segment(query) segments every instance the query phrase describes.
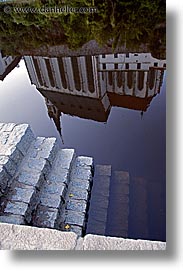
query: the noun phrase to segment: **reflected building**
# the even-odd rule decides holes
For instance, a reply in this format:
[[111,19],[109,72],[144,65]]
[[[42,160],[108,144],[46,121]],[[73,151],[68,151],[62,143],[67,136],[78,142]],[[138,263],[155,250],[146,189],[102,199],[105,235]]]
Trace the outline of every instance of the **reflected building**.
[[[46,102],[48,109],[48,113],[51,112],[53,120],[58,122],[58,113],[62,113],[103,122],[107,122],[111,107],[116,106],[136,110],[143,112],[146,111],[151,101],[159,92],[162,84],[164,71],[166,67],[166,61],[153,58],[150,53],[128,53],[126,54],[112,54],[92,56],[51,57],[33,56],[25,56],[24,58],[28,73],[32,84],[34,84],[39,92],[47,99]],[[57,108],[58,112],[54,112],[54,108]]]
[[8,74],[17,66],[21,59],[21,57],[15,57],[4,55],[3,51],[1,49],[0,51],[0,80],[2,80],[3,81]]

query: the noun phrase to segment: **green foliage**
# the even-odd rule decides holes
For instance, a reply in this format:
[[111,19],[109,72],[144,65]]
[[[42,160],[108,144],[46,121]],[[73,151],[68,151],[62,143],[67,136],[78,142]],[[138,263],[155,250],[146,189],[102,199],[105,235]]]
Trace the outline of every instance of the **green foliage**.
[[[106,44],[109,40],[113,41],[112,47],[115,48],[120,45],[126,45],[126,47],[135,48],[142,43],[149,43],[156,44],[157,25],[164,23],[166,20],[166,4],[164,0],[97,0],[72,0],[74,1],[65,0],[61,1],[57,0],[36,0],[29,3],[20,3],[16,2],[16,7],[32,8],[51,7],[62,7],[66,5],[73,7],[89,7],[93,6],[97,7],[98,13],[50,13],[42,13],[32,12],[26,13],[13,11],[14,4],[8,4],[12,9],[12,13],[6,14],[3,10],[5,4],[0,4],[0,48],[10,52],[17,53],[24,49],[36,48],[42,46],[48,46],[66,44],[73,49],[80,47],[91,39],[95,39],[98,43],[102,45]],[[161,43],[165,44],[165,29],[159,32],[161,35]]]

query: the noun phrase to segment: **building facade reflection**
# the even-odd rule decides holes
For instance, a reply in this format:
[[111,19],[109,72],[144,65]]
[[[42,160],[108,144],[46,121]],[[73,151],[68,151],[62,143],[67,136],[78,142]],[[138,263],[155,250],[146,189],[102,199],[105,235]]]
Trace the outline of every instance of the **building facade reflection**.
[[61,128],[58,122],[60,113],[62,113],[103,122],[107,121],[110,111],[112,106],[116,106],[131,109],[138,110],[142,112],[146,111],[151,101],[160,91],[162,84],[164,72],[166,68],[166,61],[153,58],[150,53],[129,53],[125,54],[114,54],[91,56],[52,57],[32,56],[23,56],[31,82],[46,99],[49,116],[52,117],[59,131]]
[[8,74],[18,65],[21,59],[21,57],[17,57],[9,56],[4,55],[3,51],[1,49],[0,52],[0,80],[2,80],[3,81]]

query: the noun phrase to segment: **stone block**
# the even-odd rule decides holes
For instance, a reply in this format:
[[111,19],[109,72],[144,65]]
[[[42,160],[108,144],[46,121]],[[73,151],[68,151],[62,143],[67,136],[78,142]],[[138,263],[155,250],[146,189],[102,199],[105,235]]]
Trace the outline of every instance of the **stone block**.
[[78,156],[77,159],[76,163],[76,167],[80,167],[87,168],[89,167],[93,169],[94,164],[93,159],[92,157],[80,156]]
[[166,242],[152,241],[152,249],[155,250],[166,250]]
[[62,204],[61,196],[57,194],[43,194],[43,192],[40,196],[40,201],[41,205],[47,206],[48,207],[55,208],[59,209],[61,202]]
[[0,139],[0,144],[2,148],[3,144],[5,146],[7,144],[9,136],[10,136],[10,133],[8,132],[1,132]]
[[[42,158],[36,159],[38,158],[30,158],[24,162],[22,168],[21,166],[21,170],[29,172],[33,172],[31,171],[35,170],[39,172],[42,172],[44,169],[45,167],[45,165],[47,169],[47,167],[48,166],[50,167],[46,160]],[[44,170],[48,170],[46,169]]]
[[92,187],[91,196],[92,198],[96,196],[101,196],[101,198],[105,197],[109,197],[110,187],[109,189],[110,183],[110,179],[111,178],[103,176],[105,177],[104,178],[100,177],[101,178],[97,177],[97,179],[94,179],[94,182]]
[[87,180],[92,181],[92,176],[91,169],[87,168],[89,169],[85,168],[75,167],[72,172],[72,180],[74,181],[76,179]]
[[33,219],[33,225],[36,226],[41,227],[54,228],[57,219],[58,213],[58,209],[52,208],[42,205],[38,205],[35,216]]
[[66,209],[69,210],[75,211],[77,212],[81,212],[85,213],[86,211],[87,204],[86,201],[80,201],[72,199],[68,201],[66,205]]
[[10,214],[8,215],[9,214],[1,216],[0,217],[0,223],[3,222],[1,223],[6,223],[15,224],[24,225],[25,223],[24,217],[23,216]]
[[105,235],[106,227],[106,223],[104,222],[98,221],[94,221],[94,220],[92,221],[87,223],[86,232],[88,234],[94,234],[101,235]]
[[85,190],[90,191],[91,187],[91,182],[88,180],[82,180],[78,178],[74,178],[74,179],[71,178],[69,185],[71,189],[74,188],[78,190]]
[[2,130],[4,126],[6,124],[4,123],[0,123],[0,132],[1,134],[1,129],[3,133],[3,130]]
[[0,165],[3,166],[11,177],[15,174],[17,166],[16,165],[8,156],[1,156],[0,154]]
[[0,165],[0,191],[3,192],[6,188],[8,186],[8,182],[10,179],[10,175],[8,174],[7,173],[2,165]]
[[6,206],[4,210],[4,213],[8,213],[16,215],[26,216],[25,215],[28,208],[28,204],[23,202],[17,202],[9,201]]
[[127,185],[125,184],[129,185],[129,172],[123,171],[116,171],[114,172],[114,176],[116,183],[119,183],[121,187],[122,184],[123,185]]
[[67,189],[67,188],[65,184],[63,183],[54,183],[47,181],[45,182],[44,183],[42,187],[41,192],[41,193],[46,194],[55,194],[60,195],[64,200],[66,195]]
[[48,138],[44,139],[44,140],[39,148],[38,156],[36,157],[40,158],[43,158],[47,160],[52,164],[59,149],[59,148],[56,138]]
[[74,161],[76,156],[75,154],[75,150],[73,149],[62,149],[58,151],[57,155],[53,169],[53,171],[56,170],[57,172],[58,168],[68,169],[69,171],[72,166],[73,162]]
[[69,210],[70,211],[66,211],[65,224],[73,225],[77,225],[83,227],[85,223],[85,215],[83,213],[79,212],[77,212]]
[[52,170],[49,176],[48,174],[47,180],[51,183],[54,184],[66,184],[68,187],[69,179],[69,171],[67,169],[63,169],[61,168],[57,170],[58,171],[54,173]]
[[96,165],[95,168],[95,175],[100,176],[109,176],[110,178],[111,174],[111,169],[112,171],[111,165]]
[[39,189],[40,187],[44,181],[44,179],[43,174],[38,173],[40,172],[32,171],[32,173],[29,173],[25,171],[21,171],[16,178],[17,181],[21,183],[22,183],[35,187]]
[[83,248],[85,250],[140,250],[140,247],[137,241],[135,240],[119,238],[112,237],[98,236],[89,234],[84,237]]
[[31,198],[33,195],[35,191],[35,188],[31,186],[28,188],[20,188],[19,186],[15,186],[15,184],[12,188],[12,185],[8,194],[8,199],[12,201],[15,201],[24,202],[28,204],[29,202],[30,204]]
[[107,209],[109,204],[109,198],[105,196],[100,196],[96,194],[97,195],[92,196],[90,202],[90,207],[97,207],[99,209]]
[[21,153],[25,156],[29,147],[31,143],[32,142],[33,142],[35,138],[33,133],[29,125],[27,124],[21,124],[15,126],[10,134],[8,141],[8,144],[14,145],[14,147],[17,147]]
[[120,189],[120,193],[118,194],[122,195],[120,197],[128,196],[129,194],[129,185],[127,184],[121,184]]
[[6,224],[0,223],[0,249],[3,250],[74,250],[77,240],[77,235],[72,232],[61,232],[57,230],[42,228],[31,227],[22,225],[16,225]]
[[88,213],[88,221],[98,221],[106,223],[107,221],[107,209],[100,209],[100,208],[96,206],[97,207],[92,207],[92,210],[91,207]]
[[32,145],[31,150],[32,151],[33,149],[37,150],[35,149],[40,149],[41,145],[42,145],[46,138],[44,137],[37,137]]
[[73,232],[79,236],[82,236],[82,227],[73,225],[67,225],[66,223],[65,228],[64,230],[68,232]]
[[88,201],[88,194],[87,190],[77,189],[73,187],[71,187],[69,191],[68,197],[76,200],[83,200]]
[[118,202],[121,204],[129,204],[129,198],[128,194],[125,194],[119,197],[118,198]]
[[[0,155],[7,156],[16,163],[16,166],[20,163],[27,151],[31,143],[34,139],[34,136],[29,126],[26,124],[17,125],[13,124],[5,124],[1,130],[0,141],[1,147],[0,151]],[[12,130],[10,131],[5,131],[7,130]]]
[[108,176],[95,176],[94,178],[94,182],[92,190],[93,189],[98,189],[103,191],[108,192],[110,185],[110,177]]

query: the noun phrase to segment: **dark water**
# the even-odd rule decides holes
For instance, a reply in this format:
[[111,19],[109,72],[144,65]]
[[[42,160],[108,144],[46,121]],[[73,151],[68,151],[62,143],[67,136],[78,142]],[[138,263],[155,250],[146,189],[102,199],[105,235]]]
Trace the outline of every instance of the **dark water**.
[[[159,93],[151,99],[150,104],[145,112],[133,109],[138,107],[139,102],[132,106],[128,103],[127,108],[114,106],[110,105],[110,109],[102,115],[98,109],[99,114],[88,113],[82,109],[85,104],[90,104],[82,101],[82,97],[75,97],[79,102],[81,110],[74,116],[62,113],[55,117],[55,122],[49,117],[45,99],[42,95],[30,81],[30,76],[27,71],[24,60],[21,60],[18,66],[13,69],[0,83],[0,121],[3,122],[29,123],[37,136],[54,136],[58,138],[61,147],[66,148],[75,148],[78,155],[83,155],[92,156],[96,164],[111,164],[113,171],[128,171],[130,174],[130,214],[128,236],[136,238],[144,238],[160,240],[165,240],[165,193],[166,181],[165,177],[166,139],[166,88],[165,81],[166,75],[164,74],[163,81]],[[113,221],[114,213],[120,213],[120,206],[117,198],[121,195],[113,191],[113,183],[111,183],[111,197],[109,213],[108,232],[109,235],[120,236],[120,229],[113,230]],[[59,94],[55,92],[51,94],[52,98],[52,102],[56,102],[58,107],[60,101]],[[139,227],[135,219],[142,219],[143,212],[145,216]],[[139,188],[138,184],[144,185],[145,197]],[[134,209],[134,204],[139,208],[140,214]],[[68,102],[74,102],[71,96]],[[41,92],[49,96],[49,92]],[[61,139],[59,131],[61,131],[62,137]],[[68,109],[66,113],[72,112]],[[102,120],[106,122],[97,121],[95,120]],[[138,182],[134,186],[133,182]]]

